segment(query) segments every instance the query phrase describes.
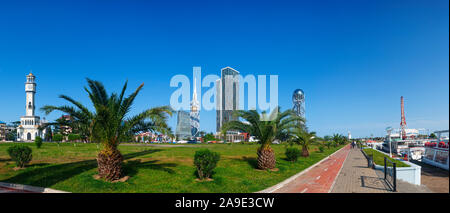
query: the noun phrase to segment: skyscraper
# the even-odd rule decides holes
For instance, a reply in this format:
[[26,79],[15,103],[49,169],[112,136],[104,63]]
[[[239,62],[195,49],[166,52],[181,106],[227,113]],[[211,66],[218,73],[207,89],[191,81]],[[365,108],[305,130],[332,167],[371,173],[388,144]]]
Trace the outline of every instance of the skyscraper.
[[199,112],[199,103],[197,99],[196,84],[196,80],[194,77],[194,79],[193,98],[191,104],[190,120],[191,130],[191,134],[194,138],[199,136],[199,130],[200,126],[199,119],[200,119]]
[[238,110],[239,106],[239,72],[230,67],[226,67],[221,70],[221,78],[216,81],[217,96],[216,97],[216,111],[217,115],[216,120],[216,130],[218,133],[225,122],[238,119],[233,116],[234,111]]
[[177,121],[176,132],[176,136],[178,140],[190,139],[190,138],[192,135],[190,125],[190,118],[189,113],[185,111],[179,110],[177,114]]
[[35,116],[35,100],[36,86],[35,77],[30,71],[30,74],[26,76],[27,80],[25,84],[26,100],[26,115],[20,118],[20,124],[17,129],[17,137],[19,141],[33,141],[38,136],[44,139],[46,130],[41,131],[39,128],[42,124],[39,116]]

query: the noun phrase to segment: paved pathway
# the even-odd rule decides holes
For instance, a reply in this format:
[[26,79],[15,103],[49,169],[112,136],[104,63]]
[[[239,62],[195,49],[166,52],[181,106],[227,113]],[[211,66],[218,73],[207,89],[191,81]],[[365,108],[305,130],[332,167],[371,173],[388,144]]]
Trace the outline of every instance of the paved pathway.
[[184,145],[167,144],[148,144],[138,143],[134,144],[130,143],[124,143],[119,145],[124,146],[142,146],[159,147],[166,147],[170,148],[179,147],[202,147],[202,144],[198,145],[188,145],[190,144]]
[[67,192],[56,190],[48,188],[38,187],[26,185],[0,182],[0,193],[67,193]]
[[33,193],[30,191],[18,189],[7,187],[0,186],[0,193]]
[[350,150],[350,145],[348,145],[317,165],[310,169],[291,181],[280,188],[274,191],[274,193],[328,193],[332,187],[333,184],[340,171],[345,160]]
[[[387,184],[384,179],[384,175],[383,171],[377,170],[372,169],[367,167],[367,160],[359,149],[352,149],[349,154],[331,192],[334,193],[388,193],[392,192],[390,188]],[[401,193],[421,193],[432,192],[424,186],[417,186],[404,181],[397,180],[397,191]]]
[[339,175],[333,188],[331,192],[334,193],[384,193],[389,192],[389,187],[382,178],[379,178],[375,170],[367,167],[367,160],[359,149],[352,149],[349,154]]

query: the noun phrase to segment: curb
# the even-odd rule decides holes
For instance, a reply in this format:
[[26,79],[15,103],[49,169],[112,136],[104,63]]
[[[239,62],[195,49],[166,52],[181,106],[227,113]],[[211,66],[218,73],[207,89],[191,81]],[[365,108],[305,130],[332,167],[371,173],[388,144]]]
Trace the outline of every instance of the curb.
[[1,187],[14,190],[19,190],[32,193],[71,193],[69,192],[61,191],[48,188],[38,187],[25,185],[19,184],[8,183],[0,182],[0,187]]
[[346,148],[347,145],[336,151],[332,154],[326,157],[313,165],[302,171],[279,183],[273,186],[268,188],[261,191],[255,192],[256,193],[272,193],[277,190],[289,183],[298,177],[302,175],[308,171],[315,167],[319,164],[328,159],[335,154],[345,148]]

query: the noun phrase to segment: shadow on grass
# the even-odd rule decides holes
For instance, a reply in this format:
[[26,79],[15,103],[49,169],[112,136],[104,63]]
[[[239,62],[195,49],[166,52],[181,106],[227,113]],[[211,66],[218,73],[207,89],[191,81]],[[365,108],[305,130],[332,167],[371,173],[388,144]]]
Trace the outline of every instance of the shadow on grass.
[[[199,176],[197,168],[195,168],[195,170],[193,172],[193,176],[198,179],[200,179],[200,176]],[[214,177],[214,175],[217,173],[213,170],[211,173],[211,177],[209,178],[213,178],[211,179],[215,180]]]
[[[52,186],[57,183],[63,181],[79,174],[97,167],[97,162],[94,158],[94,160],[88,160],[76,162],[55,165],[36,168],[29,168],[13,177],[0,181],[3,182],[32,185],[33,186],[48,187]],[[127,154],[123,155],[124,160],[131,159],[136,157],[145,155],[160,151],[163,151],[160,149],[154,149],[140,152],[132,153]],[[146,166],[145,162],[143,166]]]
[[124,174],[131,177],[136,175],[140,169],[149,169],[162,171],[166,172],[170,174],[174,174],[176,172],[168,167],[175,167],[179,164],[169,163],[156,163],[160,161],[156,160],[153,160],[145,162],[142,163],[140,159],[138,159],[136,160],[129,161],[125,163],[123,168]]
[[29,168],[38,167],[42,167],[50,165],[49,163],[39,163],[37,164],[33,164],[27,165],[24,167],[28,168],[31,167]]
[[12,160],[7,158],[0,158],[0,162],[7,162],[11,161],[12,163]]
[[256,169],[258,168],[257,163],[257,159],[254,157],[249,157],[245,156],[240,159],[238,160],[245,161],[253,168]]

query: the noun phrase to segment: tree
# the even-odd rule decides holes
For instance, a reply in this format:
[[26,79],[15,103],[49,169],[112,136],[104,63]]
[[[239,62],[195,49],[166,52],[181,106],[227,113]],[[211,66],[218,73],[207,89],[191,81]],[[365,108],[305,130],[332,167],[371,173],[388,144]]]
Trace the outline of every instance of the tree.
[[300,128],[295,128],[292,133],[293,134],[292,141],[293,142],[301,146],[302,148],[302,156],[304,157],[308,157],[309,155],[309,146],[318,142],[318,139],[315,132],[308,132],[307,130]]
[[52,141],[52,136],[53,134],[52,129],[49,125],[46,129],[46,132],[44,140],[47,141]]
[[438,137],[433,133],[431,133],[429,137],[430,138],[434,139]]
[[211,133],[206,134],[203,138],[205,143],[206,142],[211,141],[216,141],[217,140],[213,134]]
[[346,143],[347,142],[347,138],[344,136],[340,134],[333,134],[332,140],[334,141],[334,144],[336,148],[338,145],[342,145]]
[[201,136],[203,138],[206,134],[206,132],[204,131],[199,131],[200,138]]
[[275,154],[270,145],[275,139],[279,139],[280,136],[297,126],[298,121],[304,121],[304,119],[295,115],[291,110],[281,112],[279,106],[268,115],[265,111],[259,114],[256,110],[243,111],[241,110],[235,112],[234,114],[238,119],[241,118],[248,122],[244,122],[237,120],[228,122],[224,124],[221,131],[224,136],[228,130],[237,130],[249,133],[251,135],[256,137],[261,145],[257,151],[258,158],[257,161],[258,168],[263,170],[270,169],[274,169],[276,164]]
[[[70,116],[70,119],[68,120],[62,117],[56,120],[41,127],[41,128],[45,128],[48,126],[54,126],[54,132],[65,135],[67,128],[71,128],[73,133],[79,133],[82,140],[86,142],[92,141],[93,132],[93,128],[95,113],[90,111],[83,105],[79,102],[65,95],[61,95],[58,97],[65,100],[75,106],[66,105],[58,107],[49,105],[47,105],[41,108],[47,115],[54,111],[59,111],[64,113]],[[84,89],[87,91],[87,88]]]
[[175,136],[175,135],[172,131],[171,129],[170,132],[167,133],[168,138],[169,136],[170,142],[174,142],[176,137]]
[[133,116],[129,116],[129,112],[137,95],[145,84],[141,84],[132,94],[125,98],[125,94],[127,87],[127,81],[124,85],[120,94],[114,93],[108,95],[106,90],[101,82],[87,79],[88,87],[84,88],[95,110],[93,112],[89,111],[87,107],[67,96],[61,95],[60,97],[68,101],[76,107],[64,106],[59,107],[53,106],[45,106],[42,108],[47,114],[55,110],[69,114],[73,119],[73,126],[79,129],[84,137],[88,137],[91,141],[95,141],[101,143],[102,147],[97,157],[98,169],[99,176],[109,181],[120,179],[122,176],[122,167],[123,157],[117,147],[120,143],[127,135],[150,131],[154,132],[158,131],[160,132],[168,128],[167,122],[168,116],[172,116],[172,110],[167,106],[151,108]]
[[6,137],[6,141],[15,141],[16,139],[16,137],[17,133],[15,133],[14,131],[12,132],[7,133]]
[[40,148],[42,145],[43,141],[41,137],[37,136],[35,139],[35,144],[37,148]]

